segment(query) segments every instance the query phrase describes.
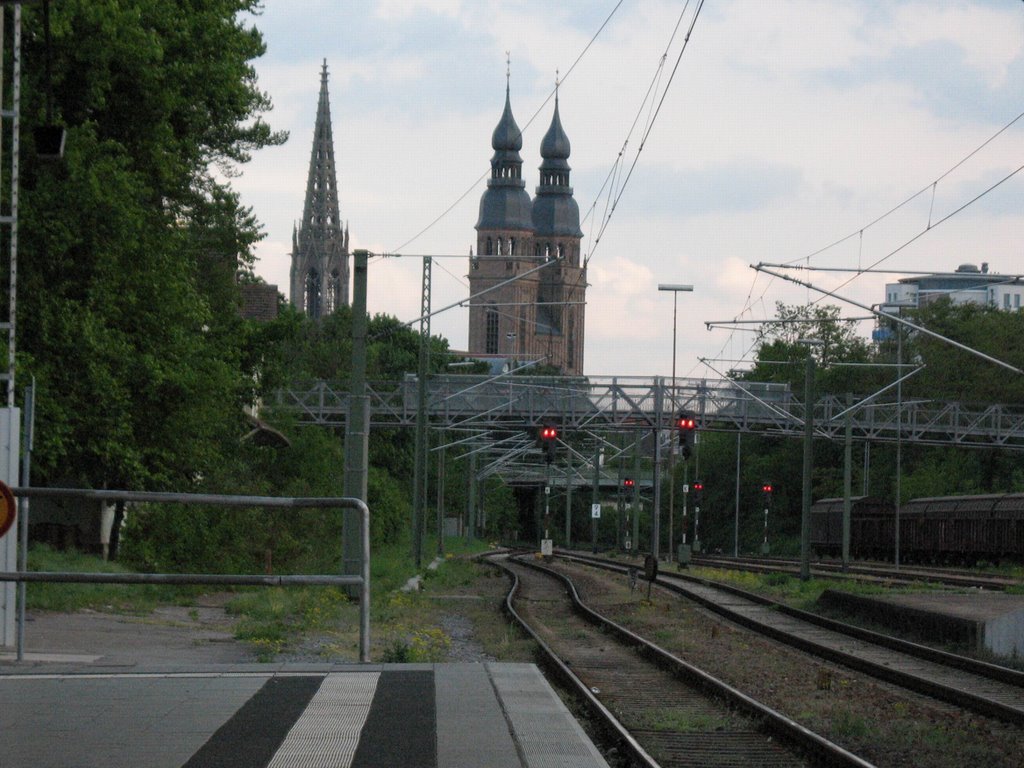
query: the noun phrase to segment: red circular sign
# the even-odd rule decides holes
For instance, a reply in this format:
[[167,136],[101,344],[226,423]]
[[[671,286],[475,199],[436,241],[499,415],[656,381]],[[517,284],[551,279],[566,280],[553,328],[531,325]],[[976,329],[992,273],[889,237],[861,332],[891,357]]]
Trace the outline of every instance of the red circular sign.
[[16,506],[14,498],[10,489],[6,484],[0,482],[0,537],[4,536],[12,526],[15,520],[16,512]]

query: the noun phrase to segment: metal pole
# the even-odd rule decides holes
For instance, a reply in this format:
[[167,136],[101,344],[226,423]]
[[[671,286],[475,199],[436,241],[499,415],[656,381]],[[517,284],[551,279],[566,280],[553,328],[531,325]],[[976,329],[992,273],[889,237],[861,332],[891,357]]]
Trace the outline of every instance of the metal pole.
[[664,396],[663,379],[655,378],[655,427],[653,431],[654,441],[654,452],[652,480],[653,486],[651,553],[656,560],[660,558],[660,487],[661,475],[660,471],[661,453],[661,429],[663,422]]
[[427,380],[429,361],[431,266],[433,260],[429,257],[423,257],[421,310],[417,388],[416,448],[414,471],[413,526],[413,559],[416,569],[421,568],[425,508],[424,489],[426,475],[427,437]]
[[814,380],[814,361],[812,349],[808,346],[805,376],[805,407],[804,430],[801,527],[800,572],[800,579],[805,581],[810,579],[809,561],[810,535],[811,478],[812,468],[813,414],[814,400],[813,386]]
[[[900,570],[900,523],[901,501],[901,468],[902,446],[902,377],[900,377],[897,389],[897,419],[896,452],[895,502],[894,535],[895,552],[894,557],[894,565],[896,570]],[[897,372],[902,373],[902,328],[897,328]]]
[[551,480],[551,463],[546,465],[546,473],[544,489],[544,531],[542,539],[550,539],[550,502]]
[[438,556],[443,558],[445,554],[444,529],[444,476],[445,454],[444,444],[445,436],[443,430],[439,437],[441,447],[438,453],[437,466],[437,484],[436,482],[437,506],[436,518],[437,524],[437,552]]
[[572,476],[573,472],[572,463],[572,454],[570,451],[567,460],[566,485],[565,529],[565,542],[566,548],[570,548],[571,544],[571,521],[572,499]]
[[635,551],[639,551],[640,545],[639,527],[640,499],[640,483],[639,479],[640,465],[640,440],[638,436],[634,444],[634,480],[632,504],[632,525],[633,529],[632,542]]
[[869,482],[870,466],[870,449],[871,445],[869,441],[865,440],[864,444],[863,461],[862,494],[864,496],[868,496],[870,486]]
[[[23,455],[21,478],[22,487],[30,487],[30,478],[31,456],[34,438],[34,400],[35,378],[33,375],[31,384],[24,391],[24,430],[22,435]],[[24,572],[28,570],[27,561],[29,522],[29,499],[22,496],[19,500],[19,531],[20,537],[19,570]],[[19,662],[23,660],[24,646],[26,599],[27,584],[23,581],[18,584],[17,602],[18,606],[17,620],[16,657]]]
[[846,395],[847,411],[845,418],[844,483],[844,498],[842,528],[842,571],[847,571],[849,566],[851,502],[852,480],[852,412],[853,396],[851,392]]
[[[347,497],[359,499],[365,503],[367,498],[368,439],[369,429],[369,406],[366,391],[366,367],[368,250],[355,250],[353,255],[352,348],[349,411],[346,421],[345,452],[344,492]],[[360,522],[356,514],[347,510],[343,515],[343,575],[353,575],[361,573]],[[355,590],[348,590],[349,597],[357,597]]]
[[741,460],[741,441],[742,433],[737,431],[736,454],[735,502],[734,539],[734,557],[738,557],[738,548],[740,519],[740,482]]
[[688,504],[689,476],[688,467],[689,469],[689,461],[684,459],[684,482],[683,505],[681,523],[681,541],[683,545],[687,545],[687,526]]
[[470,541],[475,538],[476,512],[476,487],[477,453],[470,453],[470,465],[468,481],[468,501],[467,522],[465,536],[466,540]]
[[[668,532],[668,545],[667,560],[672,561],[674,537],[674,459],[676,442],[670,439],[669,446],[668,468],[669,478]],[[676,399],[677,395],[676,386],[677,329],[677,303],[678,291],[673,291],[673,338],[672,371],[672,384],[671,407],[675,419]]]
[[[600,461],[601,451],[599,446],[595,450],[593,463],[594,467],[592,498],[592,505],[598,504],[600,491],[599,487],[600,479]],[[597,553],[598,518],[594,517],[593,510],[591,515],[592,531],[592,552]]]

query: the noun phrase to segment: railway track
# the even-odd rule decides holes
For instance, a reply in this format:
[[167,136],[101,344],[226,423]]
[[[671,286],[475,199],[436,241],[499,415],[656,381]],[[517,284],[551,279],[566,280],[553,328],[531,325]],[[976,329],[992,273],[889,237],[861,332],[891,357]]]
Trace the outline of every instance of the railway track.
[[[930,648],[815,615],[734,587],[688,576],[662,574],[656,580],[660,586],[695,602],[735,623],[793,647],[884,681],[1014,725],[1024,725],[1024,673],[1015,670]],[[627,574],[629,566],[579,554],[560,554],[567,560]]]
[[570,578],[530,561],[498,556],[489,559],[512,575],[513,585],[506,602],[506,610],[534,637],[547,657],[547,665],[588,704],[588,709],[617,743],[633,766],[762,766],[773,767],[819,765],[866,767],[872,765],[609,620],[584,605]]
[[[817,561],[810,564],[811,574],[830,578],[851,579],[865,581],[905,584],[925,582],[942,584],[954,587],[980,588],[1001,591],[1011,587],[1021,586],[1021,581],[1012,577],[978,573],[967,570],[916,566],[902,566],[898,571],[892,565],[853,563],[844,571],[840,563]],[[742,557],[736,558],[713,556],[694,556],[691,563],[698,566],[762,573],[780,573],[799,574],[799,561],[791,559]]]

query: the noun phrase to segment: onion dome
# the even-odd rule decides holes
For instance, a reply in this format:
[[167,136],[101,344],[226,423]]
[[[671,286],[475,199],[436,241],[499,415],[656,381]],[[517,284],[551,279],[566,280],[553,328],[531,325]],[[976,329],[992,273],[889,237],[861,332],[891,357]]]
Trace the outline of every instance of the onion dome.
[[536,237],[583,237],[579,223],[579,208],[573,196],[573,190],[570,184],[570,167],[567,160],[570,155],[570,143],[560,121],[558,98],[556,93],[555,109],[551,124],[541,143],[540,185],[536,189],[536,195],[532,212],[532,222]]
[[508,85],[507,84],[505,107],[501,118],[492,135],[492,146],[494,153],[491,159],[491,175],[487,183],[487,189],[481,197],[477,230],[532,230],[531,201],[522,178],[522,159],[518,151],[522,148],[522,134],[512,114]]

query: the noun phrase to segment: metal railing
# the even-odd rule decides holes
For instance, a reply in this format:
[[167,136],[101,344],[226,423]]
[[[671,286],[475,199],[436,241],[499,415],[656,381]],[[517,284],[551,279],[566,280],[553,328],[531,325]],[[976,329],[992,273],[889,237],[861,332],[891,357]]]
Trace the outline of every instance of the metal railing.
[[[11,489],[15,496],[21,498],[72,498],[106,502],[196,504],[231,507],[356,509],[361,515],[361,573],[357,575],[283,575],[138,573],[122,574],[68,572],[38,572],[26,571],[0,572],[0,582],[53,582],[76,583],[150,584],[273,586],[295,585],[318,586],[358,586],[360,590],[360,662],[369,662],[370,560],[369,527],[369,509],[362,500],[344,497],[276,497],[231,495],[24,487]],[[18,658],[22,659],[24,616],[20,613],[18,632]]]

